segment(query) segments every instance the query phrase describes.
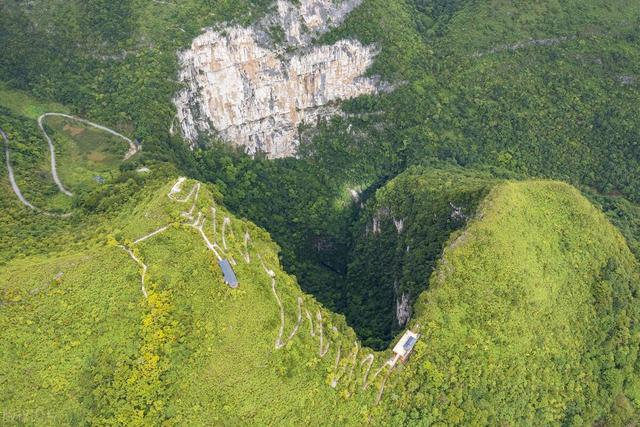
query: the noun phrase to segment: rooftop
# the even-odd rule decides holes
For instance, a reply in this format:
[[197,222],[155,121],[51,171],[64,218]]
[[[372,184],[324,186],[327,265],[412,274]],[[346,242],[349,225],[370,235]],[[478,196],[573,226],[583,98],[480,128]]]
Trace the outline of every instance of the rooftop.
[[226,284],[232,288],[238,288],[238,281],[235,273],[231,265],[227,259],[223,259],[219,261],[219,265],[221,268],[224,276],[224,280]]
[[400,339],[393,349],[393,352],[402,357],[406,357],[412,350],[419,337],[419,335],[411,330],[407,330]]

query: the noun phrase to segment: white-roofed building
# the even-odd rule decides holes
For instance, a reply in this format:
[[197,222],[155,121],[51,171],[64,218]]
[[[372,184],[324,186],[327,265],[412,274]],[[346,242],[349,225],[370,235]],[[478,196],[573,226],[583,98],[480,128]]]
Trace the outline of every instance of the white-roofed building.
[[420,335],[410,330],[407,330],[400,339],[394,347],[392,351],[396,354],[392,360],[392,366],[400,359],[404,363],[407,361]]

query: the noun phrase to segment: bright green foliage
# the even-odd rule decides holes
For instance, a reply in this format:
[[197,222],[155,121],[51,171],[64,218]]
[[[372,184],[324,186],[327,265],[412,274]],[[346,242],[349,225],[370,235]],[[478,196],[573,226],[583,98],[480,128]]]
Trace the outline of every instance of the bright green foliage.
[[[102,131],[66,118],[54,117],[47,117],[46,122],[46,128],[60,154],[57,156],[58,162],[58,173],[62,181],[73,191],[80,191],[97,187],[119,175],[119,166],[124,163],[123,159],[129,147],[126,141]],[[45,144],[43,138],[41,145]]]
[[[15,420],[28,422],[40,416],[35,408],[46,407],[46,417],[54,423],[86,422],[102,425],[146,425],[166,422],[191,425],[212,422],[293,423],[303,418],[314,424],[326,422],[357,424],[366,408],[374,401],[377,381],[366,391],[361,390],[363,368],[354,366],[352,375],[342,375],[336,391],[327,384],[337,372],[333,366],[340,347],[346,356],[356,338],[342,317],[330,313],[300,291],[294,279],[282,271],[277,262],[277,248],[263,230],[236,218],[218,204],[220,196],[214,189],[202,186],[192,214],[206,217],[204,230],[225,257],[236,259],[240,288],[233,290],[224,285],[216,259],[197,232],[180,213],[192,204],[173,202],[166,196],[175,180],[167,181],[154,171],[160,182],[151,178],[136,197],[101,219],[99,235],[94,229],[87,230],[88,238],[79,248],[59,249],[53,254],[11,260],[0,270],[0,325],[9,332],[0,337],[0,347],[6,349],[0,360],[0,383],[11,386],[2,388],[2,407],[15,408]],[[281,350],[274,347],[280,324],[279,308],[271,288],[271,278],[263,271],[262,262],[276,273],[276,290],[283,304],[285,320],[284,337],[288,337],[297,321],[297,298],[302,298],[302,318],[296,334]],[[145,281],[148,299],[141,294],[141,269],[118,244],[133,248],[135,256],[149,266]],[[170,225],[164,232],[135,245],[133,240],[165,225]],[[326,354],[319,356],[320,327],[316,315],[322,313],[324,347],[329,346]],[[222,250],[223,217],[231,218],[225,233],[228,250]],[[244,233],[248,231],[250,262],[245,261]],[[375,354],[375,370],[387,359],[385,354]],[[312,315],[315,335],[311,336],[306,310]],[[186,196],[194,182],[188,180],[180,197]],[[211,208],[216,208],[216,229],[214,233]],[[360,358],[373,352],[362,348]]]
[[[27,423],[122,425],[197,424],[254,424],[377,425],[420,423],[537,424],[586,421],[627,422],[636,411],[638,400],[635,366],[638,344],[638,266],[620,234],[574,188],[556,182],[511,182],[495,185],[466,230],[453,236],[431,281],[431,288],[421,294],[411,326],[423,334],[409,363],[373,377],[390,355],[359,347],[345,319],[329,312],[300,290],[295,280],[278,267],[278,250],[265,231],[230,214],[219,202],[220,196],[213,188],[202,184],[192,215],[206,217],[203,229],[228,259],[235,259],[240,286],[236,291],[225,286],[214,255],[182,214],[193,202],[178,203],[166,197],[176,180],[149,179],[137,197],[103,218],[100,235],[92,228],[82,246],[58,249],[53,255],[13,258],[0,269],[0,349],[0,401],[10,422]],[[455,184],[440,172],[422,175],[415,169],[379,192],[378,202],[395,200],[395,185],[412,182],[424,200],[452,191],[471,204],[491,181],[479,175],[460,174]],[[279,308],[261,262],[275,271],[276,290],[284,309],[284,338],[290,335],[297,321],[297,299],[301,297],[302,321],[295,335],[281,350],[274,347],[280,324]],[[148,268],[145,283],[148,299],[141,294],[141,267],[119,245],[126,245]],[[318,312],[322,313],[326,354],[320,357]],[[374,357],[367,390],[363,390],[368,354]],[[134,240],[164,225],[168,229],[137,244]],[[227,251],[221,248],[223,217],[231,218],[225,232]],[[184,197],[197,182],[187,179],[179,196]],[[243,234],[252,236],[247,245],[251,259],[247,263]],[[313,314],[315,335],[311,334],[306,312]],[[375,404],[382,382],[388,377],[379,405]],[[443,180],[434,187],[428,186],[439,176]],[[216,209],[214,232],[212,208]]]
[[[123,130],[143,141],[141,160],[170,161],[192,176],[218,183],[233,210],[268,228],[283,250],[283,265],[311,292],[332,308],[346,312],[345,280],[347,256],[355,241],[348,231],[358,216],[351,205],[339,205],[347,188],[377,188],[412,165],[438,161],[477,168],[497,167],[522,176],[562,179],[580,187],[590,187],[610,198],[621,196],[637,203],[640,171],[637,121],[639,58],[637,33],[640,11],[637,3],[621,0],[467,1],[367,0],[348,17],[344,25],[319,38],[319,44],[351,36],[380,47],[380,53],[368,73],[377,74],[394,85],[392,93],[361,97],[343,105],[350,115],[321,124],[300,148],[300,158],[271,165],[206,149],[194,160],[181,140],[167,132],[176,114],[170,99],[178,89],[176,51],[186,48],[203,27],[225,22],[249,25],[269,10],[272,1],[179,1],[103,1],[38,0],[25,3],[9,0],[0,5],[0,79],[39,96],[62,102],[76,113]],[[51,201],[53,207],[65,208],[63,197]],[[631,225],[627,239],[638,240]]]
[[625,389],[635,383],[638,374],[634,371],[640,342],[638,294],[640,283],[638,265],[621,236],[575,189],[561,183],[540,181],[519,183],[511,182],[496,187],[480,206],[480,216],[463,232],[453,236],[431,281],[430,290],[422,294],[416,305],[415,325],[419,324],[424,336],[401,381],[395,381],[397,404],[393,410],[403,422],[437,423],[541,425],[555,424],[578,425],[628,416],[620,407],[634,407],[625,396]]
[[[142,315],[138,287],[132,286],[137,276],[137,269],[113,249],[94,245],[81,251],[75,250],[56,252],[56,256],[34,256],[3,265],[0,271],[0,327],[3,331],[0,337],[0,400],[4,418],[8,423],[61,425],[82,423],[91,414],[83,401],[89,396],[91,380],[88,370],[102,358],[115,359],[125,358],[135,353],[138,342],[136,323]],[[50,238],[61,238],[59,234]]]
[[[372,407],[382,376],[364,393],[358,388],[363,366],[349,367],[355,336],[340,316],[331,315],[298,289],[294,279],[276,268],[278,256],[288,272],[327,307],[349,315],[348,320],[369,343],[382,348],[397,330],[393,324],[394,284],[413,298],[422,292],[448,234],[466,224],[452,222],[449,201],[469,214],[499,178],[547,177],[573,183],[599,204],[638,256],[640,201],[639,84],[638,2],[594,0],[364,0],[341,27],[320,38],[318,44],[352,36],[381,49],[370,71],[393,84],[393,92],[346,101],[344,115],[307,130],[297,159],[255,161],[211,144],[192,155],[180,138],[167,132],[176,112],[170,98],[178,91],[176,50],[185,49],[202,28],[224,22],[248,26],[269,9],[272,0],[32,0],[5,0],[0,3],[0,125],[9,134],[18,183],[29,200],[50,211],[74,213],[64,220],[36,215],[17,202],[5,178],[0,185],[0,327],[0,408],[3,421],[30,424],[301,424],[533,424],[631,424],[640,405],[640,380],[630,372],[637,363],[637,265],[619,234],[578,193],[561,184],[545,182],[511,183],[495,187],[466,232],[456,235],[415,309],[413,328],[419,324],[424,335],[410,364],[391,375],[381,405]],[[235,238],[229,238],[242,286],[238,292],[223,287],[215,261],[195,230],[181,226],[180,210],[165,199],[176,171],[214,183],[197,209],[208,214],[212,198],[268,230],[283,250],[272,244],[267,233],[217,207],[232,218]],[[49,177],[47,149],[34,119],[45,111],[73,112],[142,140],[143,152],[130,162],[118,163],[119,143],[87,128],[74,137],[62,122],[46,122],[59,144],[60,175],[74,187],[74,199],[61,195]],[[325,358],[317,357],[318,341],[303,324],[294,340],[279,352],[272,348],[280,319],[269,281],[260,265],[241,263],[244,228],[252,233],[251,245],[276,272],[289,330],[296,321],[296,299],[301,296],[312,313],[322,310],[333,347]],[[169,230],[133,249],[149,266],[149,300],[141,297],[138,267],[125,252],[104,242],[132,244],[131,240],[169,223]],[[375,240],[362,232],[381,207],[405,218],[406,232],[399,234],[387,219]],[[134,172],[143,163],[152,169],[150,176]],[[487,173],[460,172],[458,166],[482,169]],[[360,204],[350,201],[351,190],[360,191]],[[338,342],[343,356],[334,368]],[[376,369],[388,355],[376,354]],[[327,384],[340,377],[337,391]],[[108,179],[97,186],[95,173]]]
[[[8,135],[11,160],[18,185],[28,200],[38,207],[52,211],[68,211],[72,201],[61,194],[51,178],[49,153],[49,149],[43,133],[37,126],[37,117],[48,112],[67,113],[68,109],[60,105],[36,99],[20,91],[1,89],[0,108],[0,126]],[[58,173],[66,188],[75,193],[83,193],[114,179],[119,175],[125,154],[129,148],[127,142],[106,132],[70,119],[54,116],[44,118],[43,122],[45,129],[54,142]],[[124,134],[131,129],[120,129]],[[127,163],[133,164],[134,158]]]
[[41,114],[49,112],[69,113],[68,108],[58,103],[40,100],[35,99],[27,93],[22,91],[9,89],[5,85],[0,83],[0,106],[10,111],[2,115],[13,113],[14,115],[27,117],[35,121]]
[[354,243],[349,254],[349,261],[345,287],[347,295],[347,317],[366,344],[383,349],[402,328],[396,317],[396,307],[404,296],[407,300],[409,310],[417,296],[425,290],[430,276],[447,240],[452,232],[464,226],[469,218],[474,216],[477,205],[496,181],[487,175],[474,172],[468,173],[461,170],[431,170],[424,168],[411,168],[385,185],[369,200],[358,221],[354,226]]
[[[71,212],[74,206],[82,210],[73,210],[73,215],[63,221],[35,213],[24,207],[15,196],[7,178],[3,140],[1,170],[3,178],[0,184],[0,208],[4,214],[0,216],[0,264],[18,255],[40,254],[75,245],[82,245],[87,236],[86,230],[95,231],[96,223],[106,218],[83,215],[88,210],[106,215],[113,213],[125,203],[137,200],[137,192],[144,184],[153,186],[152,181],[146,184],[147,175],[134,172],[138,155],[123,163],[123,156],[128,147],[124,141],[97,129],[85,126],[71,120],[49,117],[45,119],[45,126],[54,141],[59,176],[74,194],[73,199],[63,195],[54,183],[51,176],[48,146],[37,124],[37,117],[46,112],[69,112],[65,107],[49,102],[38,100],[20,91],[2,89],[3,96],[0,100],[0,126],[8,135],[11,161],[18,186],[25,197],[38,208],[60,214]],[[169,171],[173,172],[173,168],[165,165],[154,170],[159,178]]]

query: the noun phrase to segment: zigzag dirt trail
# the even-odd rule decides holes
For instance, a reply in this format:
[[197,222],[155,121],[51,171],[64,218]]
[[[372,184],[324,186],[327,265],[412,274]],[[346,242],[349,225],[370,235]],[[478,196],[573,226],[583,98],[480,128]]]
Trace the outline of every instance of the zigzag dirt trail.
[[[316,325],[314,325],[312,313],[304,305],[304,300],[301,296],[297,297],[297,317],[296,322],[288,336],[284,338],[286,324],[285,307],[277,291],[276,273],[266,265],[262,254],[257,254],[263,271],[270,281],[272,293],[278,307],[280,323],[274,344],[275,350],[280,350],[293,340],[299,331],[303,321],[303,311],[309,323],[309,332],[312,337],[318,336],[319,345],[318,356],[322,359],[329,351],[331,342],[325,337],[323,319],[320,309],[316,313]],[[394,368],[389,361],[385,361],[372,377],[368,377],[375,361],[374,353],[369,353],[359,361],[360,346],[357,340],[347,363],[340,367],[339,363],[341,359],[341,346],[338,342],[336,353],[336,360],[331,385],[334,389],[342,379],[348,382],[354,379],[354,375],[362,374],[361,385],[356,388],[365,391],[386,367],[391,367],[386,374],[376,395],[376,404],[381,399],[386,381]],[[182,198],[177,198],[187,178],[181,177],[176,182],[167,195],[169,199],[181,203],[187,203],[192,200],[191,210],[180,213],[182,217],[190,220],[181,223],[186,226],[197,230],[201,236],[207,248],[213,252],[218,260],[223,259],[221,255],[227,252],[216,243],[216,215],[217,211],[215,207],[209,207],[212,218],[214,235],[212,242],[205,232],[205,223],[208,218],[199,211],[194,219],[194,212],[200,193],[200,183],[195,183],[187,195]],[[140,259],[136,258],[132,250],[120,245],[142,268],[142,285],[143,295],[147,296],[144,286],[144,280],[147,267]],[[138,244],[166,231],[171,226],[165,225],[135,240],[133,244]],[[252,263],[247,243],[250,239],[249,232],[245,231],[243,246],[245,252],[244,257],[246,263]],[[223,221],[223,229],[221,233],[223,240],[226,226],[231,226],[231,218],[224,216]],[[338,330],[333,326],[334,331]]]

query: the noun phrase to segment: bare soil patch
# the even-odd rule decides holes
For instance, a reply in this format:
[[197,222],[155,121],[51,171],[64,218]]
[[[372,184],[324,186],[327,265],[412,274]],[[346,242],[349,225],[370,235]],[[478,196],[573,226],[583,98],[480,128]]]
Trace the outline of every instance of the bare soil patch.
[[75,136],[81,135],[85,132],[85,128],[81,127],[76,127],[72,126],[69,124],[65,124],[63,128],[64,131],[69,133],[70,135]]

